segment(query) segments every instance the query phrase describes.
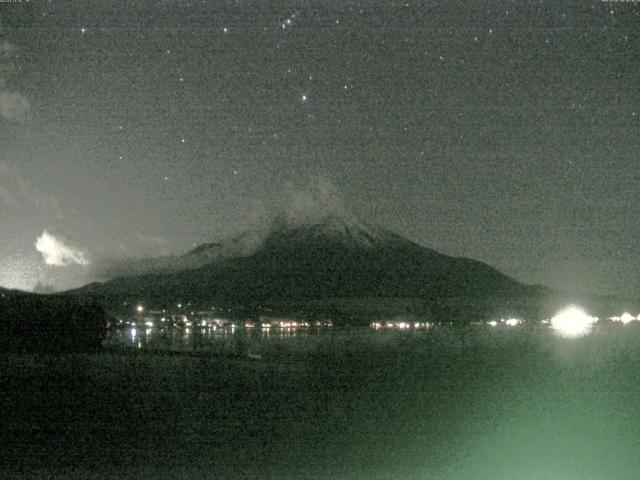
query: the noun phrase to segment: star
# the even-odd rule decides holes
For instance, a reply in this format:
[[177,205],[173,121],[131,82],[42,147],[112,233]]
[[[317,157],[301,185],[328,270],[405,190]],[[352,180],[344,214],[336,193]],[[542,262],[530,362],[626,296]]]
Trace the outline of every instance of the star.
[[304,93],[301,98],[301,99],[303,102],[307,102],[308,98],[306,94],[305,96]]

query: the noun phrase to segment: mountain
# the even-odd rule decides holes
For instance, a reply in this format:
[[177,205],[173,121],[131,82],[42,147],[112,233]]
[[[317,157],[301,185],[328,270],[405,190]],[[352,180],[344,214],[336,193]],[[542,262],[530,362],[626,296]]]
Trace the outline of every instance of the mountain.
[[353,220],[341,215],[329,214],[319,219],[300,222],[285,215],[276,218],[268,232],[248,232],[227,242],[205,244],[172,261],[173,271],[151,271],[147,274],[115,278],[105,283],[90,284],[72,293],[108,298],[129,298],[166,300],[189,299],[196,301],[224,300],[247,304],[255,304],[272,301],[307,301],[339,297],[416,297],[426,299],[457,297],[515,296],[532,295],[536,288],[518,282],[486,264],[466,258],[451,257],[417,244],[385,229]]

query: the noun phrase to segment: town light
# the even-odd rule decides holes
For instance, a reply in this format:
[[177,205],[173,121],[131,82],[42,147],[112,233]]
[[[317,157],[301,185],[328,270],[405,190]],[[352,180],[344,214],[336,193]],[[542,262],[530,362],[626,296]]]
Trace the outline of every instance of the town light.
[[560,335],[564,337],[576,337],[584,335],[590,332],[594,323],[598,321],[598,317],[591,317],[579,307],[575,306],[570,306],[557,313],[551,320],[551,327]]

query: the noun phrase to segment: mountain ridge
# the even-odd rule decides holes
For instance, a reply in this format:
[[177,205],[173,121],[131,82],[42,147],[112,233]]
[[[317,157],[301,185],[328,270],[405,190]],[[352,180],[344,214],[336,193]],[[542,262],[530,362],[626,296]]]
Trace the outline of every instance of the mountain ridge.
[[249,231],[225,243],[213,242],[201,245],[181,257],[193,260],[195,267],[159,273],[151,271],[140,275],[115,278],[104,283],[94,283],[73,291],[82,294],[114,297],[121,296],[145,298],[192,298],[198,300],[215,298],[247,303],[254,303],[272,299],[314,299],[341,296],[351,297],[378,296],[435,298],[439,297],[496,295],[528,295],[533,288],[509,277],[483,262],[445,255],[382,228],[334,214],[301,222],[286,216],[277,217],[266,232]]

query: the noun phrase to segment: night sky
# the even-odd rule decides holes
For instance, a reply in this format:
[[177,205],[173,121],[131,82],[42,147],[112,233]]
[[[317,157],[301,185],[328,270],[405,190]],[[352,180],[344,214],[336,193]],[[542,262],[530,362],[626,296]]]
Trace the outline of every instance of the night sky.
[[637,296],[639,287],[640,240],[638,155],[640,151],[640,3],[528,1],[290,2],[281,1],[115,2],[106,1],[0,2],[0,286],[29,289],[38,283],[64,288],[92,280],[93,266],[102,259],[184,253],[198,243],[220,239],[251,227],[300,195],[340,203],[362,220],[379,224],[442,253],[479,259],[522,281],[558,287]]

